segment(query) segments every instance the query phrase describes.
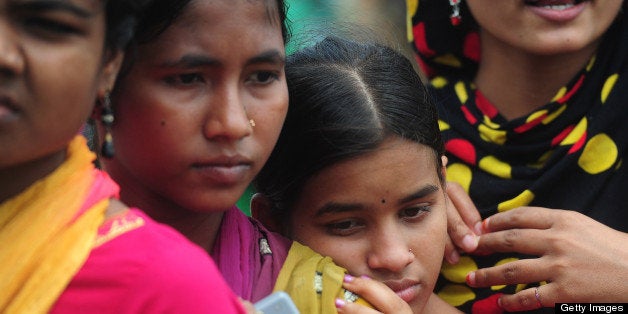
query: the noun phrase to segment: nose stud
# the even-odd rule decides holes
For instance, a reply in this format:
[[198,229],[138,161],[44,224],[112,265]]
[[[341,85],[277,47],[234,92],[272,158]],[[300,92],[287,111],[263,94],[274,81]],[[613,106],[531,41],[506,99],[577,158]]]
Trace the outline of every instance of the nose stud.
[[255,127],[256,125],[254,120],[252,119],[250,119],[249,122],[251,126],[251,127]]

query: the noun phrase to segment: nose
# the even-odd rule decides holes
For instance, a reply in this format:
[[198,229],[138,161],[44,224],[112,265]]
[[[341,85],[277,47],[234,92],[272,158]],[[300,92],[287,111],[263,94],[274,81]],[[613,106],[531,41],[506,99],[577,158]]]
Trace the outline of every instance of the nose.
[[375,234],[371,241],[371,249],[367,257],[367,263],[370,269],[376,270],[394,272],[400,272],[414,261],[415,256],[411,251],[406,239],[398,229],[399,228],[389,228],[376,233]]
[[206,138],[215,141],[232,141],[241,139],[248,136],[252,133],[254,124],[247,114],[246,105],[243,101],[236,83],[231,83],[230,86],[224,84],[214,91],[209,107],[206,121],[204,127],[204,134]]
[[9,20],[8,20],[6,11],[5,12],[0,13],[0,77],[3,82],[7,79],[18,75],[22,73],[24,68],[24,60],[21,54],[21,47],[19,43],[20,38]]

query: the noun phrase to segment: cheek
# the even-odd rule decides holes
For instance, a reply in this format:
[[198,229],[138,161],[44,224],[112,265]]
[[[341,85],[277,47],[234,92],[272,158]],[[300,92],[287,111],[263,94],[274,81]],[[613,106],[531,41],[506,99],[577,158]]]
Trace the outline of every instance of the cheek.
[[428,227],[423,230],[419,233],[415,232],[413,235],[415,239],[410,242],[415,244],[413,250],[415,252],[420,252],[416,256],[422,266],[430,270],[430,273],[437,273],[441,266],[446,242],[448,238],[445,211],[443,210],[433,214],[439,214],[436,216],[432,217],[433,219]]
[[[34,56],[33,60],[45,60],[37,65],[31,66],[40,70],[33,73],[33,79],[34,93],[37,97],[36,101],[43,107],[47,104],[49,119],[52,123],[58,122],[64,124],[81,125],[85,123],[95,103],[99,78],[100,63],[95,58],[82,55],[56,56],[53,51],[52,56]],[[74,66],[66,66],[70,63]],[[44,49],[45,53],[49,49]]]
[[304,219],[292,222],[290,226],[292,230],[291,238],[300,243],[309,247],[321,255],[333,257],[335,263],[351,271],[353,268],[357,268],[356,262],[364,260],[360,258],[359,247],[357,244],[340,237],[331,236],[318,227],[310,224]]
[[276,143],[282,128],[287,112],[287,96],[284,101],[278,102],[270,106],[266,106],[263,110],[257,110],[249,115],[255,122],[254,133],[261,152],[262,162],[266,162]]

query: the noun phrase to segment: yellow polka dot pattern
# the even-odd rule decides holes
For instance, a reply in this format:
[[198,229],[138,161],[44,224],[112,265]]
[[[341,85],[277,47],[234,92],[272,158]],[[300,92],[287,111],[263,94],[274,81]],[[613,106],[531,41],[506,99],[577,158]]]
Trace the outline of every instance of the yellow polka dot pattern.
[[619,75],[618,74],[614,74],[607,78],[607,79],[604,84],[601,95],[601,101],[603,105],[606,101],[608,97],[619,77]]
[[493,156],[486,156],[480,160],[479,165],[480,169],[495,176],[506,179],[510,179],[512,176],[512,168],[509,164],[502,161]]
[[465,104],[468,98],[468,96],[467,91],[463,82],[457,82],[455,85],[455,90],[457,95],[459,99],[462,104]]
[[553,112],[548,115],[545,119],[543,119],[542,123],[546,125],[550,123],[556,119],[561,114],[567,109],[567,105],[565,104],[564,104],[563,105]]
[[446,65],[453,67],[461,67],[462,65],[461,61],[458,58],[451,54],[447,54],[434,58],[434,61],[441,64]]
[[453,306],[459,306],[463,304],[476,298],[475,294],[468,286],[462,285],[455,285],[451,284],[453,285],[448,285],[442,288],[437,294],[440,298],[449,304]]
[[464,190],[465,190],[468,194],[472,178],[472,171],[467,165],[460,163],[453,163],[447,167],[447,180],[450,181],[456,182],[462,186]]
[[590,174],[594,175],[610,169],[616,162],[618,155],[618,151],[617,146],[609,136],[603,133],[601,133],[596,135],[588,141],[581,155],[578,160],[578,165],[585,171]]
[[439,76],[440,77],[436,77],[430,81],[430,84],[435,88],[439,89],[445,87],[448,83],[447,79],[443,77]]
[[564,140],[559,144],[564,145],[571,145],[575,143],[585,134],[587,127],[588,122],[587,121],[587,117],[583,118]]
[[443,263],[441,270],[441,274],[450,281],[456,283],[466,283],[466,277],[469,272],[474,271],[478,269],[477,264],[468,256],[462,256],[457,264],[451,265],[447,263]]
[[503,202],[498,205],[498,211],[503,212],[517,207],[526,206],[530,204],[534,200],[535,196],[533,192],[529,190],[526,190],[514,198]]
[[534,112],[527,117],[526,122],[530,122],[534,120],[535,120],[541,116],[542,116],[548,113],[548,111],[546,110],[542,110]]
[[412,42],[414,38],[413,39],[412,26],[412,17],[416,12],[419,4],[419,0],[406,0],[406,22],[407,38],[408,42]]
[[500,130],[496,130],[488,127],[484,124],[480,124],[479,126],[478,124],[478,130],[480,135],[483,140],[497,144],[502,145],[505,143],[507,134],[506,131]]

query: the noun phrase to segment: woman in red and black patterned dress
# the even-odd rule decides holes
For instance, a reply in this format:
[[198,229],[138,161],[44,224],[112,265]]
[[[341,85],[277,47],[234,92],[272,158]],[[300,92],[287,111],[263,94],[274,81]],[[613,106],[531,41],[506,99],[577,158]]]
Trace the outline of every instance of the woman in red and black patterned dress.
[[628,192],[628,171],[624,156],[628,147],[628,22],[625,2],[620,0],[436,0],[408,1],[409,35],[421,69],[430,80],[430,88],[439,108],[440,124],[450,162],[447,171],[450,187],[449,192],[453,205],[449,217],[450,237],[459,251],[471,253],[460,255],[453,245],[448,249],[437,294],[466,312],[481,313],[534,310],[538,312],[562,302],[628,302]]

